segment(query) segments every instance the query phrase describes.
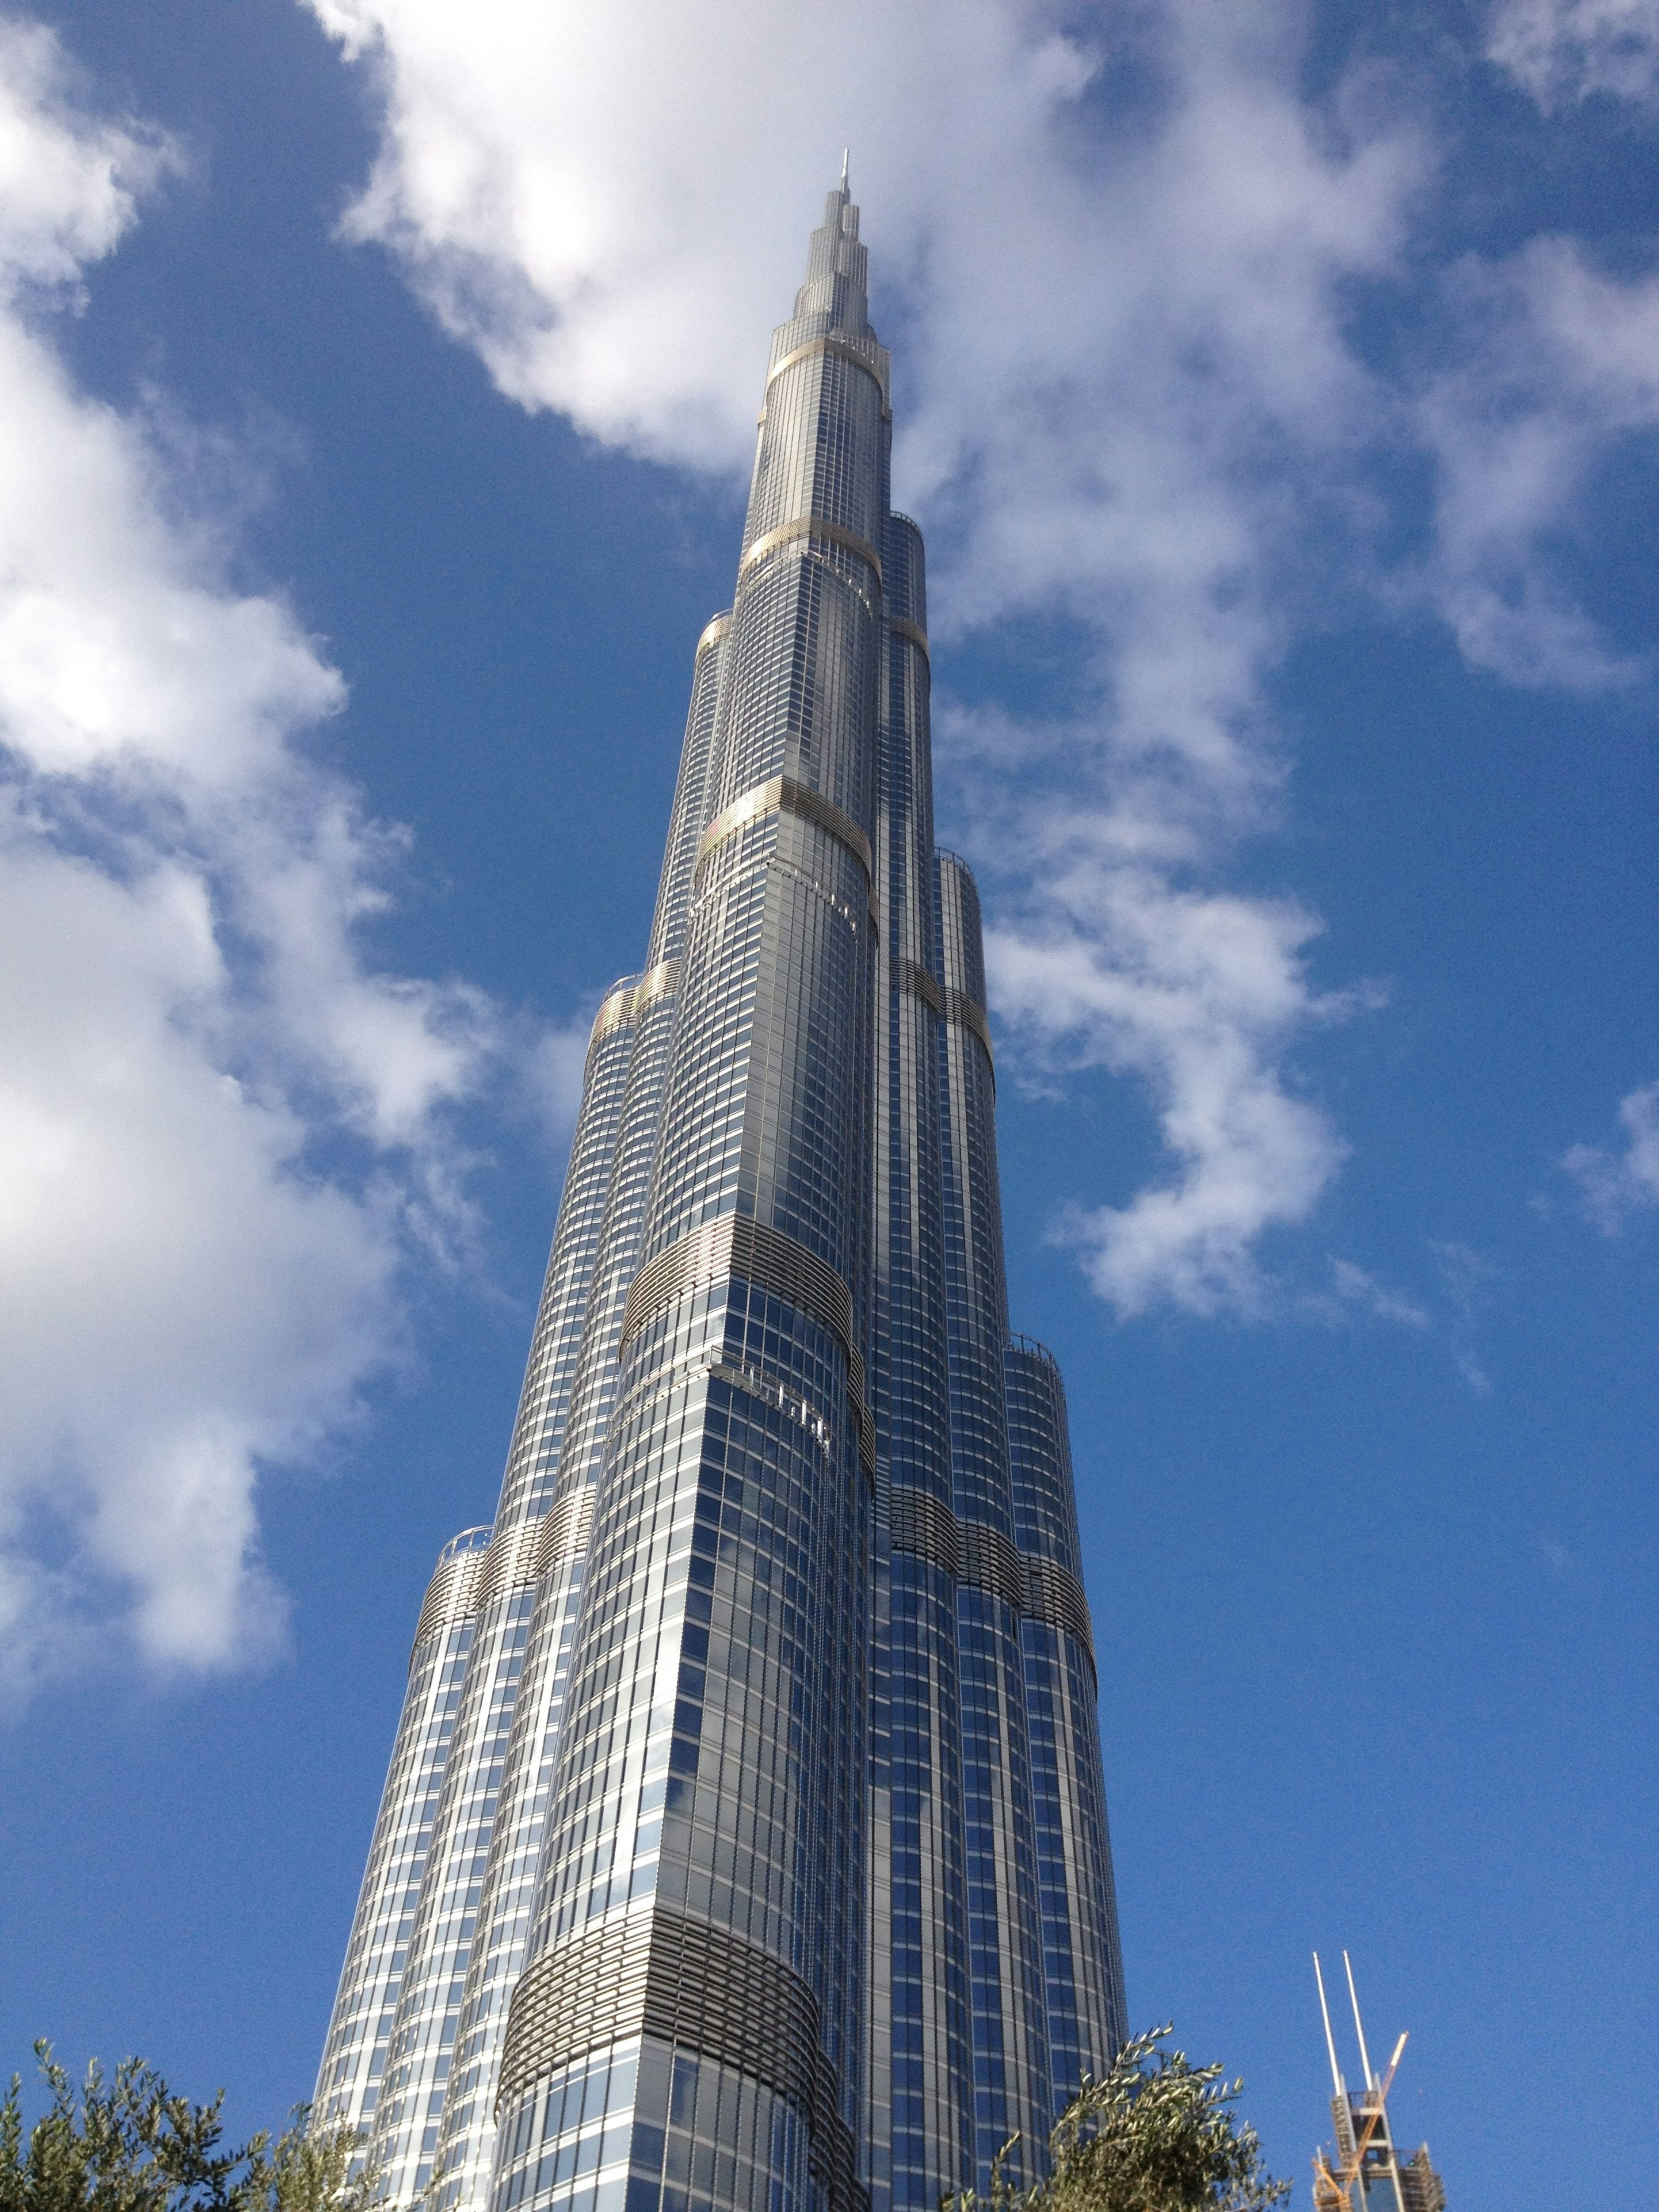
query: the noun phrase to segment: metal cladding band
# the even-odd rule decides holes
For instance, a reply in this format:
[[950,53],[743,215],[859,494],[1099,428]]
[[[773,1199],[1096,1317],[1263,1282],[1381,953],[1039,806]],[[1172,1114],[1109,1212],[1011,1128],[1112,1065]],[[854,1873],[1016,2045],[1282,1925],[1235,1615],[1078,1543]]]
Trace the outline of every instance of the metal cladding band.
[[920,998],[932,1008],[935,1014],[943,1017],[945,1011],[945,1000],[939,985],[929,970],[908,957],[900,956],[893,961],[892,978],[895,988]]
[[1028,1601],[1023,1609],[1031,1617],[1071,1635],[1079,1643],[1093,1668],[1092,1630],[1086,1596],[1078,1578],[1057,1562],[1027,1553],[1024,1558]]
[[673,995],[678,988],[680,964],[679,960],[671,958],[659,963],[646,972],[640,979],[633,992],[632,1017],[636,1019],[643,1015],[648,1006],[662,998]]
[[956,1517],[950,1507],[929,1493],[907,1486],[895,1486],[889,1494],[889,1523],[891,1542],[897,1548],[921,1557],[957,1579],[961,1572]]
[[1018,1611],[1024,1610],[1027,1594],[1023,1563],[1018,1549],[1006,1534],[981,1522],[958,1517],[957,1540],[960,1561],[959,1581],[1000,1597]]
[[577,1934],[544,1954],[526,1970],[512,1999],[496,2103],[498,2112],[527,2087],[598,2050],[643,2033],[757,2078],[797,2106],[813,2136],[812,2167],[831,2184],[831,2202],[851,2211],[857,2197],[852,2141],[840,2116],[838,2076],[820,2045],[818,2006],[807,1983],[775,1956],[730,1931],[659,1905]]
[[1079,1580],[1059,1562],[1018,1549],[1005,1535],[982,1523],[957,1517],[948,1506],[927,1492],[896,1485],[889,1494],[889,1529],[893,1547],[928,1560],[962,1583],[994,1592],[1024,1615],[1074,1637],[1094,1668],[1091,1627],[1086,1598]]
[[907,618],[897,617],[888,617],[888,627],[892,633],[916,645],[931,664],[931,652],[927,633],[918,625]]
[[495,1535],[483,1558],[476,1608],[482,1613],[489,1605],[505,1592],[516,1588],[532,1587],[538,1577],[534,1564],[540,1523],[530,1519]]
[[866,1402],[863,1359],[854,1338],[852,1295],[839,1273],[794,1238],[750,1217],[731,1214],[698,1226],[659,1252],[635,1277],[624,1310],[619,1350],[623,1350],[647,1321],[699,1285],[733,1275],[768,1291],[819,1322],[835,1338],[846,1358],[861,1460],[867,1474],[874,1467],[873,1424]]
[[947,1021],[957,1023],[970,1030],[981,1041],[994,1069],[994,1052],[987,1012],[970,994],[957,988],[947,987],[944,993],[944,1015]]
[[882,576],[882,563],[877,549],[860,535],[826,518],[810,516],[789,520],[765,532],[750,545],[739,567],[739,585],[753,568],[775,550],[795,541],[816,538],[854,554],[872,568],[879,585]]
[[732,1273],[762,1285],[809,1314],[834,1335],[849,1358],[854,1355],[852,1294],[838,1273],[795,1239],[746,1215],[726,1214],[692,1230],[658,1253],[637,1275],[627,1299],[621,1337],[624,1347],[650,1316],[669,1306],[695,1286]]
[[588,1047],[590,1052],[606,1035],[632,1021],[635,987],[638,978],[629,977],[613,986],[604,1000],[595,1017]]
[[700,653],[708,647],[717,643],[724,635],[731,622],[730,611],[718,613],[709,620],[698,639],[696,652]]
[[536,1524],[537,1540],[533,1560],[533,1579],[538,1582],[586,1549],[592,1524],[594,1495],[591,1484],[559,1499],[550,1511]]
[[781,374],[804,360],[826,355],[846,361],[866,373],[876,383],[881,393],[884,410],[887,405],[887,387],[878,363],[858,348],[846,340],[826,335],[811,339],[791,349],[768,372],[767,388]]
[[709,823],[699,844],[696,866],[699,869],[717,846],[753,822],[780,811],[814,823],[844,846],[859,860],[867,879],[872,878],[872,853],[868,838],[851,816],[818,793],[789,777],[779,775],[742,793]]
[[[425,1595],[418,1620],[410,1661],[422,1642],[442,1627],[469,1618],[477,1610],[481,1571],[490,1533],[487,1528],[465,1531],[445,1547]],[[466,1539],[481,1536],[484,1542],[471,1546]]]
[[647,1911],[609,1922],[544,1953],[525,1970],[513,1995],[496,2099],[497,2112],[534,2081],[621,2037],[640,2018],[649,1969],[654,1915]]

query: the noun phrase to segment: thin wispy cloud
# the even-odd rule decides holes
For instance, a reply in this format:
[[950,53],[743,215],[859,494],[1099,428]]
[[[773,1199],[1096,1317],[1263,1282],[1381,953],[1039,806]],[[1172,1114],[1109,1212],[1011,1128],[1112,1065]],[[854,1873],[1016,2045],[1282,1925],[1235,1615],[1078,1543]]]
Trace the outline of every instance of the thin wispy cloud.
[[1323,1112],[1291,1088],[1283,1071],[1288,1047],[1313,1024],[1347,1012],[1346,1002],[1310,988],[1301,951],[1317,925],[1295,907],[1177,887],[1155,868],[1102,862],[1086,843],[1069,859],[1059,852],[1041,904],[1030,901],[992,933],[987,951],[994,1000],[1018,1034],[1047,1066],[1099,1066],[1140,1079],[1152,1097],[1174,1174],[1140,1190],[1126,1206],[1069,1207],[1057,1232],[1079,1254],[1095,1291],[1126,1318],[1171,1302],[1194,1313],[1258,1314],[1278,1302],[1258,1266],[1256,1249],[1264,1230],[1306,1219],[1340,1164],[1345,1149]]
[[1348,1310],[1384,1322],[1416,1329],[1428,1328],[1431,1318],[1422,1305],[1379,1282],[1375,1277],[1351,1261],[1334,1257],[1331,1262],[1332,1284],[1337,1299]]
[[1649,103],[1659,95],[1659,6],[1655,0],[1498,0],[1487,18],[1486,52],[1549,113],[1597,94]]
[[1613,1146],[1576,1145],[1564,1155],[1560,1164],[1577,1185],[1582,1209],[1586,1218],[1607,1237],[1617,1236],[1633,1215],[1659,1205],[1659,1081],[1630,1093],[1620,1103],[1619,1114],[1622,1140]]
[[1461,1241],[1450,1240],[1436,1243],[1432,1248],[1448,1316],[1448,1336],[1454,1363],[1460,1376],[1478,1395],[1486,1396],[1492,1389],[1492,1380],[1480,1349],[1480,1321],[1488,1307],[1498,1273],[1495,1266],[1480,1253]]
[[1616,278],[1597,270],[1574,241],[1548,237],[1497,265],[1468,258],[1446,274],[1442,292],[1451,331],[1452,358],[1429,377],[1416,406],[1416,420],[1436,474],[1436,540],[1425,580],[1429,599],[1449,623],[1467,659],[1520,685],[1547,684],[1588,691],[1628,684],[1650,672],[1646,662],[1610,647],[1576,597],[1569,577],[1570,553],[1586,526],[1585,495],[1594,472],[1622,441],[1659,428],[1659,277]]

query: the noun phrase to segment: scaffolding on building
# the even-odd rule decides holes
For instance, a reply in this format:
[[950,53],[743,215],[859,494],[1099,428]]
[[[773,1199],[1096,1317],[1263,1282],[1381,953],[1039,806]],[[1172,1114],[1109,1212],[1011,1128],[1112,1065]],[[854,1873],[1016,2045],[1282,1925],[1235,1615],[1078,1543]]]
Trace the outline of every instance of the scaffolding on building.
[[1426,2142],[1403,2161],[1395,2146],[1386,2102],[1408,2037],[1402,2033],[1381,2076],[1371,2068],[1351,1961],[1346,1949],[1343,1956],[1364,2085],[1357,2094],[1348,2088],[1339,2063],[1320,1960],[1315,1952],[1314,1965],[1334,2088],[1331,2108],[1335,2133],[1337,2164],[1322,2149],[1314,2154],[1314,2212],[1445,2212],[1446,2198],[1441,2177],[1433,2166]]

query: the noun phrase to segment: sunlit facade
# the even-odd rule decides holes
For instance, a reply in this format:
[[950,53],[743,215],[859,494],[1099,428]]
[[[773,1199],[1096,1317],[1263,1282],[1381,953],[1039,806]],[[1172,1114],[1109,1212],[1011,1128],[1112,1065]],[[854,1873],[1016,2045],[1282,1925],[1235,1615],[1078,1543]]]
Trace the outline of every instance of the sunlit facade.
[[890,508],[889,358],[869,326],[858,215],[844,184],[830,196],[793,315],[775,334],[734,599],[702,637],[658,902],[644,968],[610,992],[595,1020],[573,1152],[496,1520],[447,1546],[419,1620],[408,1692],[315,2094],[318,2121],[357,2127],[387,2205],[465,2212],[934,2212],[942,2192],[978,2180],[1010,2136],[1037,2145],[1084,2071],[1100,2070],[1125,2033],[1089,1621],[1083,1592],[1063,1389],[1051,1357],[1008,1328],[979,907],[969,870],[933,842],[924,549],[915,525]]

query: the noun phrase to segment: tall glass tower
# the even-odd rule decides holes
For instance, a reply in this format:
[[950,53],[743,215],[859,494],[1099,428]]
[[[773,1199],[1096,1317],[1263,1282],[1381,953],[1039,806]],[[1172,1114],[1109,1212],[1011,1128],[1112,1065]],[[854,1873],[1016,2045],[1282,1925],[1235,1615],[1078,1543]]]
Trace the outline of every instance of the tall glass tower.
[[611,990],[594,1022],[576,1134],[495,1521],[446,1546],[419,1618],[406,1697],[318,2082],[318,2119],[355,2125],[396,2212],[929,2212],[1018,2132],[1029,2158],[1085,2070],[1100,2070],[1124,2036],[1122,1987],[1063,1387],[1051,1357],[1008,1330],[980,915],[969,870],[933,845],[922,540],[889,502],[889,361],[866,319],[866,252],[844,176],[811,241],[806,280],[773,343],[733,604],[703,631],[646,964]]

